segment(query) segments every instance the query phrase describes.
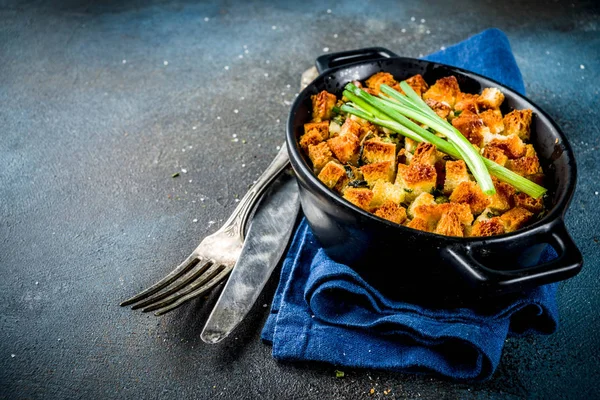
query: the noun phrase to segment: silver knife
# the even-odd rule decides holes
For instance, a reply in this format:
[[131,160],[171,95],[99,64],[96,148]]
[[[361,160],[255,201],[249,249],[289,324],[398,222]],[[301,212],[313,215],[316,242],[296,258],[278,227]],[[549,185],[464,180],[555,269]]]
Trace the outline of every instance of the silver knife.
[[259,204],[252,219],[241,253],[221,294],[206,323],[200,337],[205,343],[216,344],[229,335],[247,314],[252,307],[278,263],[286,248],[293,230],[299,209],[298,189],[295,177],[289,172],[285,172],[274,182]]

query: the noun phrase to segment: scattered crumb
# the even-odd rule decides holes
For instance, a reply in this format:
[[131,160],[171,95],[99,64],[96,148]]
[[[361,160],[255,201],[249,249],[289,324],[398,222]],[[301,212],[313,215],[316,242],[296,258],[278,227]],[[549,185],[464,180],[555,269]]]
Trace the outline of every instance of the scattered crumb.
[[224,67],[225,70],[229,70],[230,67],[227,65],[225,66]]
[[122,61],[123,64],[126,64],[127,61],[124,59]]
[[406,33],[406,29],[404,28],[402,28],[401,31],[402,33]]
[[204,19],[205,22],[208,22],[209,20],[208,16],[207,18],[206,16]]
[[163,63],[166,67],[169,63],[169,62],[165,60],[164,62],[163,60]]
[[272,30],[276,30],[277,29],[277,25],[276,27],[275,25],[271,27]]
[[328,52],[329,50],[329,48],[328,47],[324,47],[323,50],[324,52]]
[[415,16],[411,17],[411,21],[413,21],[413,22],[417,19],[414,17]]
[[446,48],[445,46],[441,46],[440,49],[441,50],[443,51],[447,49]]
[[187,169],[183,168],[181,170],[182,173],[187,173]]
[[586,68],[585,67],[582,63],[580,66],[580,70],[581,68],[582,70]]
[[332,10],[331,9],[327,9],[327,13],[330,14],[331,14]]
[[371,388],[369,392],[370,395],[373,395],[375,393],[375,389],[373,388]]
[[263,308],[266,308],[268,306],[265,302],[265,304],[263,304]]

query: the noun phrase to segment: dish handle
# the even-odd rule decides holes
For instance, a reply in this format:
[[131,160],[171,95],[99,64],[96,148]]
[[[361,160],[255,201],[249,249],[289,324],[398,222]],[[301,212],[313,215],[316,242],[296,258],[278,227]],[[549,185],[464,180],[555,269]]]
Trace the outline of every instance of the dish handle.
[[[503,292],[510,288],[510,291],[528,288],[566,279],[575,275],[582,269],[583,261],[581,253],[567,231],[563,219],[559,218],[541,231],[525,232],[518,238],[507,238],[507,240],[496,240],[472,243],[465,245],[458,244],[442,249],[442,257],[460,272],[472,286]],[[535,266],[506,270],[500,270],[488,268],[479,261],[477,256],[486,253],[498,253],[503,250],[509,252],[544,244],[551,245],[559,255],[555,258]],[[516,246],[510,245],[516,242]]]
[[394,57],[398,55],[383,47],[370,47],[366,48],[326,54],[318,57],[315,62],[317,70],[320,74],[330,69],[351,64],[357,62],[362,62],[366,61],[384,59]]

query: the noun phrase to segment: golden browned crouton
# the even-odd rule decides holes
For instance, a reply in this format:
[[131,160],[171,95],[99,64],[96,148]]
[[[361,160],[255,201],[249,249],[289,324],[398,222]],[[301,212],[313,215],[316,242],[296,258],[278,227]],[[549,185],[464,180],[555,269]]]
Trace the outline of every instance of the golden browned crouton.
[[420,218],[434,225],[441,219],[443,215],[451,212],[455,214],[459,222],[463,225],[470,225],[473,221],[473,215],[468,204],[460,203],[442,203],[440,204],[435,203],[431,204],[421,204],[414,207],[410,206],[409,215],[413,215],[414,218]]
[[530,157],[526,156],[512,160],[508,160],[505,166],[509,169],[518,174],[523,176],[527,176],[537,174],[541,172],[541,167],[537,156]]
[[476,215],[480,214],[488,205],[490,201],[487,195],[483,193],[483,192],[477,183],[472,181],[459,183],[452,193],[449,198],[451,202],[460,203],[464,203],[469,205],[473,214]]
[[500,218],[504,226],[506,232],[512,232],[524,226],[533,217],[533,213],[521,207],[516,207],[501,215]]
[[502,149],[492,146],[486,146],[483,150],[482,156],[502,166],[506,164],[508,158]]
[[505,115],[503,121],[506,135],[515,134],[519,136],[522,140],[528,141],[530,137],[530,133],[532,118],[532,110],[528,109],[522,110],[515,110]]
[[417,74],[405,80],[408,85],[421,97],[423,93],[428,90],[429,86],[428,85],[424,79],[420,74]]
[[435,233],[443,235],[451,236],[464,237],[463,226],[460,222],[457,215],[452,211],[443,214],[440,219],[438,223],[434,232]]
[[392,74],[385,72],[378,72],[367,79],[365,83],[366,83],[367,87],[371,89],[374,93],[376,95],[380,94],[380,84],[386,84],[389,86],[396,86],[398,83],[394,78]]
[[487,133],[490,133],[489,129],[478,115],[464,110],[460,115],[452,120],[452,125],[462,133],[471,143],[481,147],[483,143],[484,137]]
[[432,229],[425,220],[419,218],[415,218],[411,220],[404,226],[415,229],[423,231],[431,231]]
[[541,196],[537,199],[530,196],[522,192],[513,194],[513,200],[516,206],[524,208],[533,213],[538,213],[542,211],[544,207],[543,196]]
[[383,143],[379,138],[375,139],[366,140],[363,145],[362,156],[362,161],[367,164],[371,163],[388,161],[395,164],[396,156],[396,144],[384,142]]
[[446,102],[442,102],[431,99],[424,100],[428,106],[439,116],[444,119],[446,119],[450,113],[451,109],[451,107]]
[[459,92],[456,98],[456,101],[454,107],[455,111],[468,111],[477,115],[478,111],[476,101],[479,96],[475,94],[472,94]]
[[459,160],[455,161],[447,161],[445,167],[446,174],[444,184],[444,194],[450,194],[461,182],[465,182],[469,181],[469,177],[466,164],[463,160]]
[[521,157],[525,155],[526,147],[522,140],[516,135],[512,134],[507,136],[500,136],[490,141],[487,147],[496,147],[502,150],[509,159],[513,159]]
[[357,165],[358,159],[358,154],[360,147],[360,142],[358,137],[352,134],[347,134],[345,135],[340,135],[327,140],[329,147],[338,160],[344,164],[348,163],[353,165]]
[[391,182],[394,180],[394,168],[393,163],[388,161],[383,161],[385,162],[380,162],[363,165],[360,169],[365,179],[371,187],[378,181],[381,180]]
[[373,192],[367,188],[356,188],[348,187],[344,192],[343,197],[355,205],[364,210],[369,211],[370,207],[371,200],[373,196]]
[[305,133],[301,137],[299,142],[301,147],[307,152],[309,145],[316,145],[325,140],[329,138],[328,124],[325,120],[325,122],[312,123],[308,123],[304,125],[304,129]]
[[503,118],[500,110],[496,109],[489,109],[485,111],[478,114],[482,120],[489,129],[492,134],[497,134],[503,131],[504,127]]
[[477,237],[485,237],[497,235],[505,233],[505,229],[503,223],[499,217],[494,217],[492,218],[483,220],[479,220],[474,223],[470,232],[470,236]]
[[476,101],[479,109],[481,110],[492,109],[498,109],[504,100],[504,95],[499,89],[495,88],[485,88],[482,92],[478,97]]
[[420,163],[434,165],[436,160],[437,155],[436,146],[432,144],[426,142],[422,142],[417,145],[410,163]]
[[401,164],[398,165],[398,171],[396,177],[395,183],[399,185],[407,192],[406,199],[410,201],[417,197],[420,194],[425,192],[428,193],[435,188],[437,177],[435,168],[433,165],[420,163],[411,163],[408,167]]
[[380,180],[376,181],[372,188],[373,193],[373,197],[371,205],[373,208],[379,207],[383,204],[390,201],[396,204],[400,204],[404,201],[406,192],[399,186],[395,185],[390,182]]
[[386,219],[395,223],[400,224],[406,220],[406,212],[405,208],[392,201],[387,201],[380,206],[375,212],[376,216]]
[[346,118],[346,119],[340,129],[339,135],[353,134],[354,135],[360,139],[361,133],[361,129],[362,127],[360,123],[351,118]]
[[452,109],[455,104],[457,96],[460,92],[459,86],[457,80],[454,76],[449,76],[437,80],[435,84],[430,87],[423,95],[423,99],[426,100],[431,99],[440,102],[444,102],[448,104]]
[[333,160],[333,155],[329,148],[328,144],[326,142],[322,142],[316,145],[308,145],[308,155],[313,165],[314,172],[318,174],[325,165],[329,162]]
[[318,179],[324,183],[327,187],[332,188],[340,187],[344,184],[347,179],[347,176],[345,168],[342,165],[335,161],[330,161],[324,166],[318,176]]
[[420,206],[431,205],[436,205],[434,196],[429,193],[420,193],[414,200],[410,205],[407,210],[408,216],[411,218],[415,218],[414,209]]
[[335,95],[328,92],[324,90],[318,94],[311,96],[313,112],[312,113],[312,117],[314,122],[319,122],[331,119],[332,115],[332,110],[336,103],[337,99]]
[[515,190],[513,186],[507,183],[499,181],[496,177],[491,177],[494,184],[496,191],[494,195],[489,196],[490,202],[488,208],[496,212],[503,212],[509,210],[513,205],[513,197]]

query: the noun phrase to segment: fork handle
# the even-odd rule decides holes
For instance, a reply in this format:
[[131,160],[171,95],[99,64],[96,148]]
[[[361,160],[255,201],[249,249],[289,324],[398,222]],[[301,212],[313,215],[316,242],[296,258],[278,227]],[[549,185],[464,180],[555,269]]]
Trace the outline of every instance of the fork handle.
[[284,143],[275,158],[240,201],[238,205],[231,215],[218,232],[225,232],[231,236],[237,235],[243,239],[246,226],[249,217],[253,209],[260,197],[277,176],[289,165],[289,158],[285,143]]

